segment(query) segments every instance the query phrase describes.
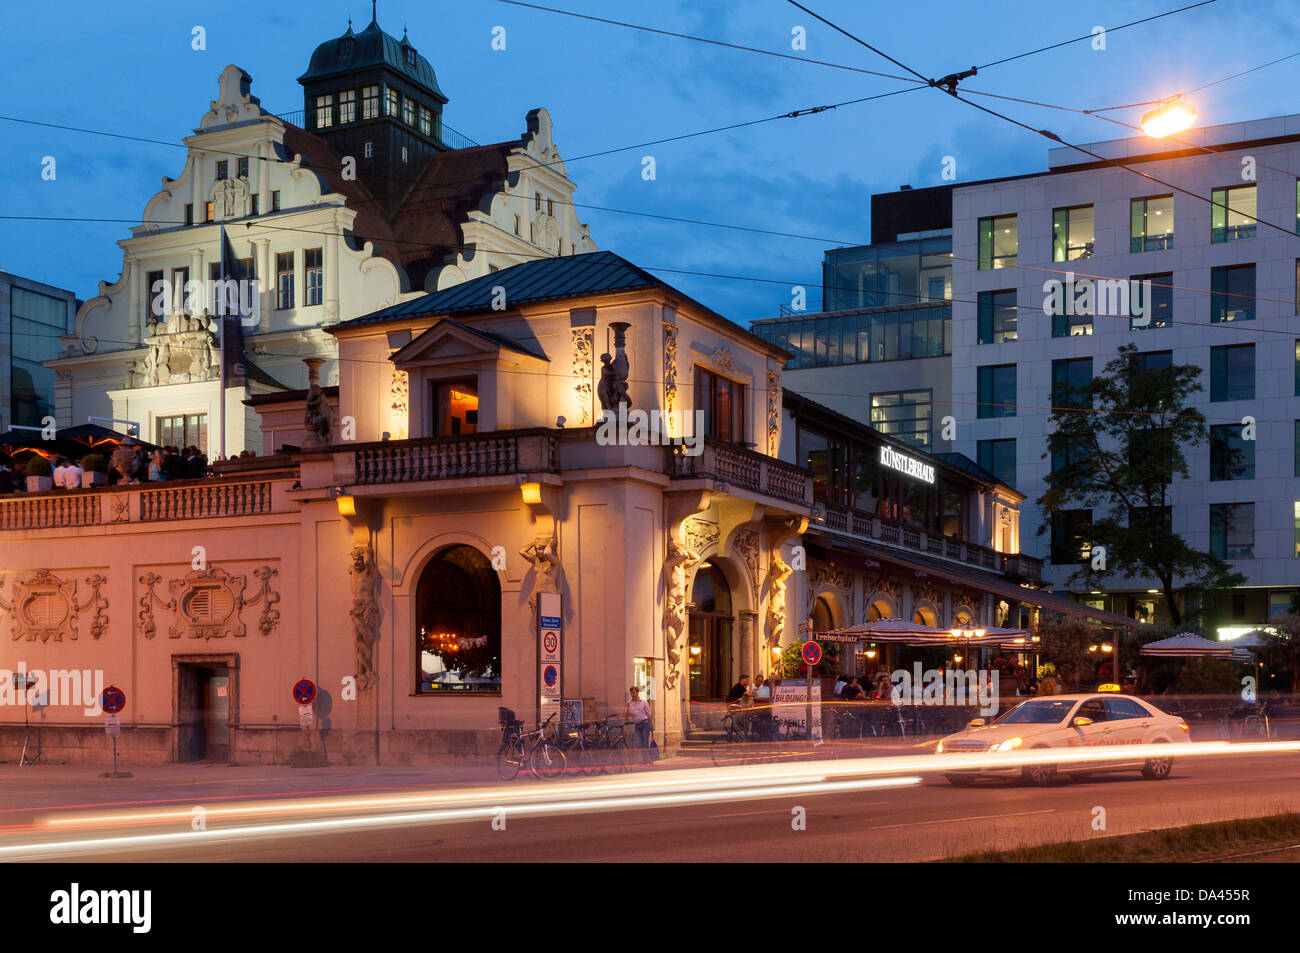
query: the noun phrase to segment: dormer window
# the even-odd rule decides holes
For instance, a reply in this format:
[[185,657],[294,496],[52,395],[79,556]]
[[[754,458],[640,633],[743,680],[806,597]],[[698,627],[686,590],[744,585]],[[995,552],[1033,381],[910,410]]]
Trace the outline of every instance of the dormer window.
[[416,52],[414,48],[406,47],[405,50],[405,58],[407,66],[414,68],[416,65]]
[[345,37],[340,40],[338,51],[340,60],[349,58],[352,54],[353,48],[353,38],[349,37]]

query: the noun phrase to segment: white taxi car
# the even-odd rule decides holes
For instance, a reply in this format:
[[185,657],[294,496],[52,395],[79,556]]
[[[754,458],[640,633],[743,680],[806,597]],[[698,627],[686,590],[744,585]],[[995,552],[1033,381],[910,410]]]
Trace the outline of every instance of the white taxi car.
[[[1111,746],[1188,742],[1189,726],[1180,718],[1166,714],[1145,701],[1123,694],[1072,694],[1031,698],[1003,713],[991,723],[975,718],[964,730],[944,738],[935,750],[939,756],[988,752],[992,754],[1020,749]],[[1019,774],[1028,782],[1040,785],[1050,783],[1059,774],[1081,779],[1091,774],[1121,770],[1139,770],[1148,779],[1167,779],[1172,769],[1173,758],[1124,760],[1122,756],[1115,761],[1091,762],[1075,765],[987,765],[944,775],[953,786],[969,785],[979,778]]]

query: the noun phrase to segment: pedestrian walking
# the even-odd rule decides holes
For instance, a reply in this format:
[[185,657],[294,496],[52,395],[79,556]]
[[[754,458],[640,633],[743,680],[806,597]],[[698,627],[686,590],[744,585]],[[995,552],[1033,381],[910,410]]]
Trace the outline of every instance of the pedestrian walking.
[[626,719],[632,723],[636,748],[642,749],[642,763],[651,763],[649,747],[652,725],[650,711],[648,703],[640,698],[639,689],[634,686],[629,689],[630,698],[626,707]]

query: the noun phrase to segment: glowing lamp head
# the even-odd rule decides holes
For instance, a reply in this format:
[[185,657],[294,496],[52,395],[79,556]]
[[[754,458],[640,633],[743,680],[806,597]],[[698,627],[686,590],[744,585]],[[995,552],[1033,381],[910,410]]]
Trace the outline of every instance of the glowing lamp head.
[[355,497],[348,495],[342,495],[337,497],[336,502],[337,508],[340,515],[347,517],[356,516]]
[[1180,101],[1175,101],[1163,105],[1144,116],[1141,125],[1145,134],[1152,138],[1162,138],[1190,128],[1197,119],[1197,114],[1191,104]]
[[523,501],[527,504],[541,504],[541,496],[540,483],[536,482],[526,482],[521,485],[521,490]]

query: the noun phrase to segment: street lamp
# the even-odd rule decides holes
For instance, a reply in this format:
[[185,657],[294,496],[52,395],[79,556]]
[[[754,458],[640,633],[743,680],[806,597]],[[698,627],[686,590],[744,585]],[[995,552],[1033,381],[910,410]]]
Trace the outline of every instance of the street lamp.
[[1143,116],[1141,126],[1145,134],[1152,138],[1162,138],[1190,128],[1197,119],[1197,113],[1192,105],[1176,98],[1166,102],[1156,109]]

